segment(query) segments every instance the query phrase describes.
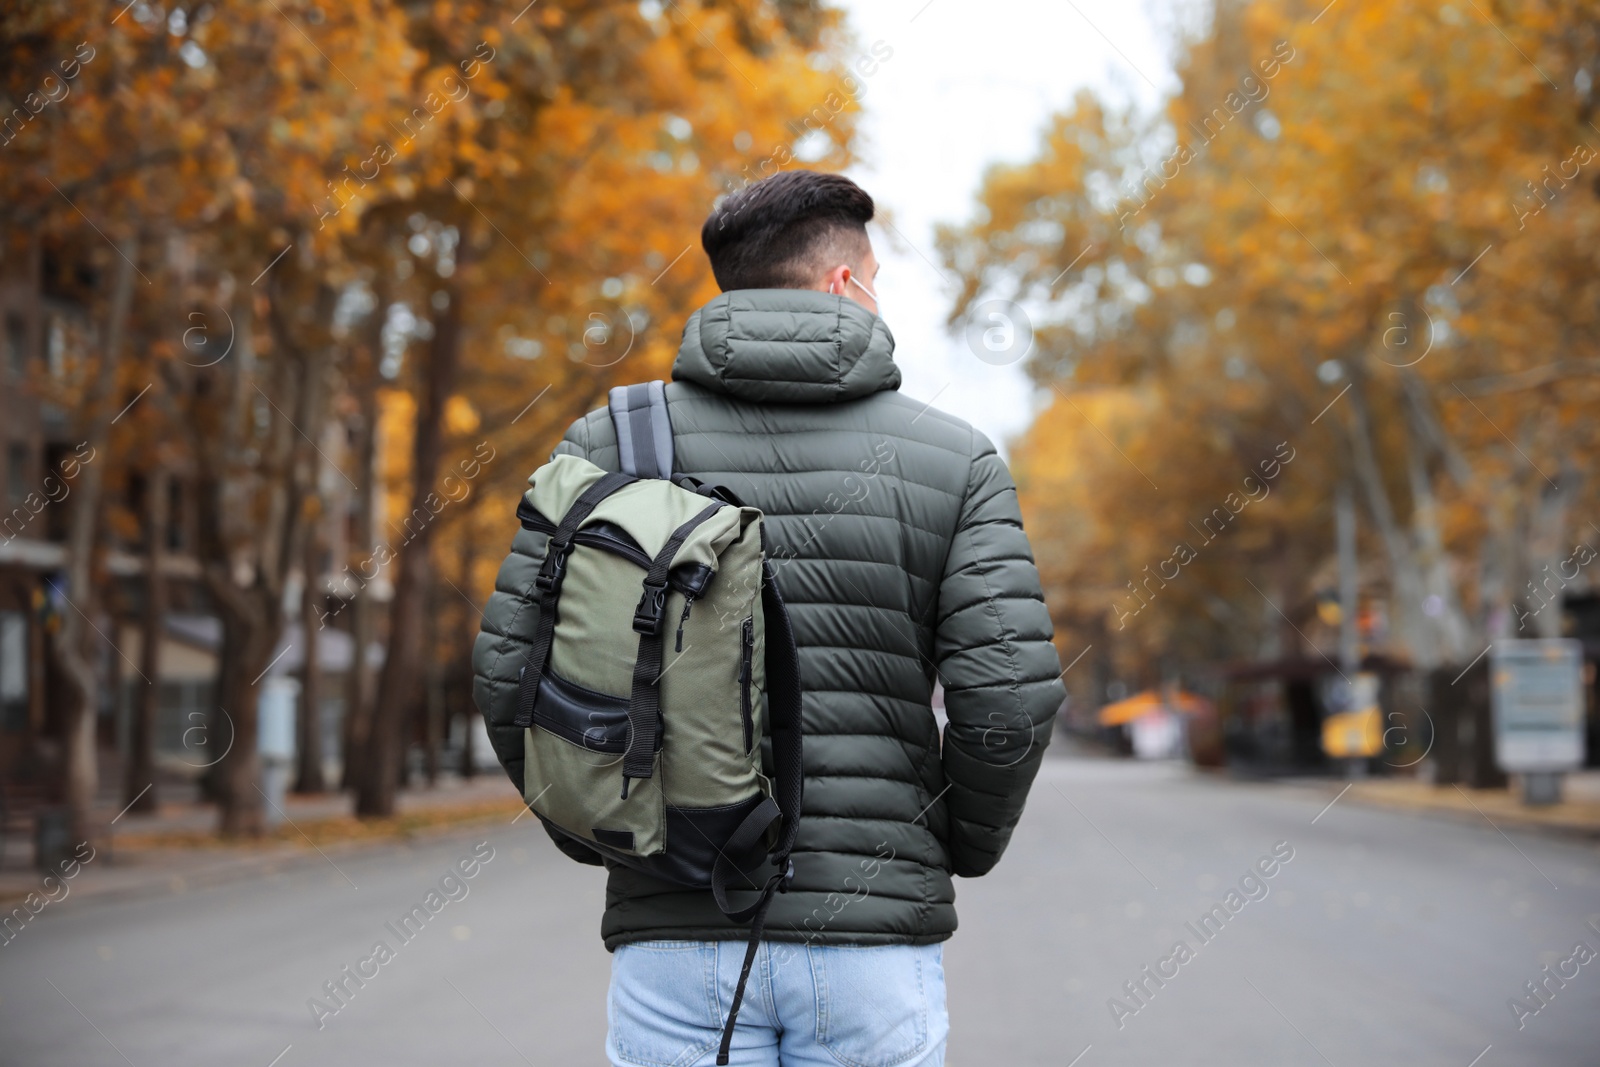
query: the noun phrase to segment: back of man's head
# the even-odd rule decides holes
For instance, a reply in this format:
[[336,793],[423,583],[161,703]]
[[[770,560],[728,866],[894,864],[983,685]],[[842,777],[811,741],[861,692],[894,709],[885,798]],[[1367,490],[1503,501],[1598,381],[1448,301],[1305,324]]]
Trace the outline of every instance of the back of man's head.
[[874,215],[873,199],[851,180],[840,175],[793,169],[752,184],[722,200],[702,227],[702,242],[720,289],[811,288],[831,269],[845,263],[859,273],[862,260],[871,252],[865,225]]

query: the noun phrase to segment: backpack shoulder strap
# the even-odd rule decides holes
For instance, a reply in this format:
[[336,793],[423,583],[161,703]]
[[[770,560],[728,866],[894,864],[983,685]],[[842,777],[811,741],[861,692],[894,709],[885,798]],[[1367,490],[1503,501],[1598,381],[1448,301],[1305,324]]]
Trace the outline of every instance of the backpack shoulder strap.
[[673,440],[662,380],[612,388],[609,393],[609,408],[618,441],[621,471],[639,478],[671,478],[674,462]]
[[[764,913],[772,892],[785,890],[793,872],[789,857],[795,843],[802,808],[804,783],[802,758],[801,695],[797,651],[790,620],[769,563],[763,562],[762,604],[766,627],[766,692],[774,770],[773,796],[765,800],[744,819],[720,851],[712,872],[712,894],[721,911],[736,922],[744,922]],[[739,868],[731,857],[749,854],[775,821],[779,823],[778,841],[766,857],[775,867],[756,902],[741,910],[734,907],[727,895],[730,879],[751,877],[752,872]]]
[[773,851],[786,881],[793,873],[786,861],[795,844],[801,813],[804,779],[802,763],[801,689],[796,642],[786,607],[779,592],[770,563],[764,561],[762,597],[767,632],[765,664],[775,777],[774,790],[783,819],[779,841]]

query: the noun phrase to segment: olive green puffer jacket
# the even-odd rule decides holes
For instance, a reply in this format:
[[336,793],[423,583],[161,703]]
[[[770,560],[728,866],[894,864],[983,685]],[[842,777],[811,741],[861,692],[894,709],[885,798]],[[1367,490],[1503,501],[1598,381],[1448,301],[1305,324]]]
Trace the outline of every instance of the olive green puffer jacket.
[[[765,515],[779,587],[792,617],[802,678],[805,790],[790,890],[773,899],[766,937],[840,944],[926,943],[945,939],[957,928],[951,875],[982,876],[998,862],[1018,818],[1064,695],[1047,612],[1008,471],[988,440],[964,422],[899,394],[892,338],[883,321],[847,298],[804,290],[749,290],[726,292],[689,317],[667,394],[679,472],[724,485]],[[608,949],[635,939],[743,939],[749,930],[724,919],[708,893],[660,882],[619,865],[611,868],[602,931]],[[523,531],[498,579],[474,653],[475,698],[487,710],[493,689],[515,688],[526,645],[504,630],[529,593],[546,538]],[[608,412],[602,408],[575,422],[556,450],[616,471],[619,455]],[[490,737],[511,778],[521,788],[523,740],[509,722],[489,722]],[[930,702],[936,680],[942,684],[948,721],[942,743]],[[595,853],[567,840],[562,850],[593,863]]]

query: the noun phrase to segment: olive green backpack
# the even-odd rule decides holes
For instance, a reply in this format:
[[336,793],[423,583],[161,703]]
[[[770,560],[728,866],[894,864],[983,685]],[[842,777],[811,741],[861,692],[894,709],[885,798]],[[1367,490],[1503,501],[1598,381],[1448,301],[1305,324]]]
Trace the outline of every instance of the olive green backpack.
[[[612,474],[577,456],[560,455],[534,473],[516,513],[524,528],[548,537],[543,563],[506,636],[529,648],[515,696],[514,726],[525,729],[524,799],[546,825],[617,863],[678,884],[709,890],[730,920],[751,923],[751,937],[717,1061],[723,1063],[772,894],[787,888],[802,796],[800,702],[797,655],[788,617],[767,560],[763,516],[724,488],[673,474],[673,443],[662,382],[612,389],[609,403],[623,470]],[[755,901],[740,909],[729,902],[728,889],[758,889]],[[761,741],[770,736],[774,781],[762,774]]]

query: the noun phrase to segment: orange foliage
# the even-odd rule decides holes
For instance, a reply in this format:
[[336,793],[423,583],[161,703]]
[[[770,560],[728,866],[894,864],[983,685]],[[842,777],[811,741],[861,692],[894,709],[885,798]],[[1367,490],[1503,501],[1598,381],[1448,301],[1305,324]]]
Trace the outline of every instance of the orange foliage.
[[[1097,641],[1124,673],[1168,673],[1181,665],[1331,644],[1315,627],[1314,596],[1332,585],[1333,488],[1347,481],[1362,504],[1365,590],[1388,604],[1392,627],[1373,646],[1425,664],[1471,658],[1491,636],[1515,634],[1535,594],[1527,582],[1591,531],[1600,439],[1592,414],[1600,402],[1600,131],[1593,123],[1600,55],[1600,5],[1590,2],[1343,4],[1328,9],[1280,0],[1216,5],[1211,27],[1185,51],[1179,93],[1152,119],[1120,111],[1085,94],[1048,126],[1034,160],[987,175],[980,221],[942,234],[941,250],[966,281],[956,314],[985,297],[1010,297],[1034,309],[1039,348],[1030,370],[1055,395],[1016,453],[1024,500],[1068,656]],[[1194,527],[1282,443],[1297,453],[1261,502],[1238,510],[1228,533],[1209,542]],[[1198,551],[1170,582],[1144,582],[1180,542]]]

